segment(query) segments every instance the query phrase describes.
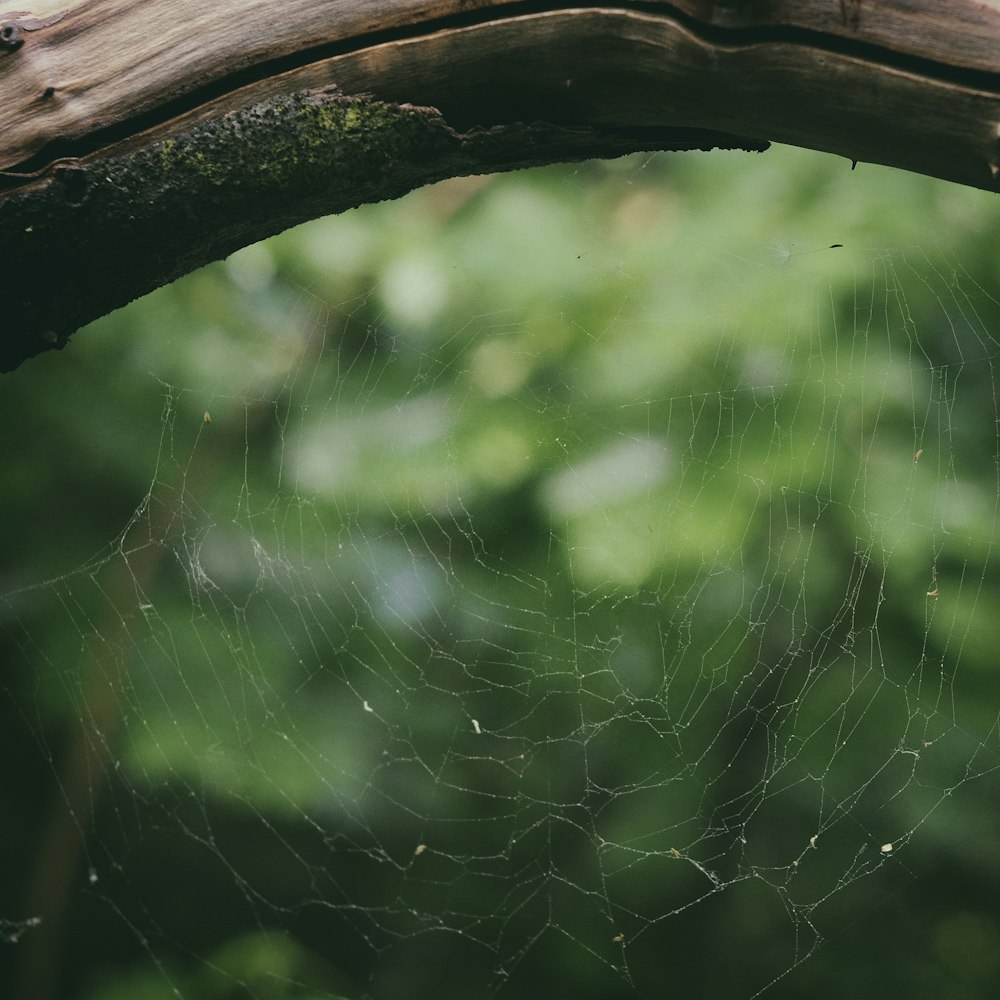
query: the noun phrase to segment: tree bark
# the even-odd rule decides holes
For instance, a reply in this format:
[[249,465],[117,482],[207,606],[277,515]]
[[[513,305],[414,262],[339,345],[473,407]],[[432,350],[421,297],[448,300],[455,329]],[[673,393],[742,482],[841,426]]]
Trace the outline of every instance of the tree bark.
[[79,326],[213,259],[307,219],[389,197],[444,177],[639,150],[726,147],[762,151],[771,139],[907,169],[977,187],[996,189],[1000,162],[1000,0],[687,0],[578,4],[482,0],[246,0],[239,5],[172,0],[36,0],[31,13],[0,14],[0,268],[7,279],[0,337],[0,371],[64,342]]

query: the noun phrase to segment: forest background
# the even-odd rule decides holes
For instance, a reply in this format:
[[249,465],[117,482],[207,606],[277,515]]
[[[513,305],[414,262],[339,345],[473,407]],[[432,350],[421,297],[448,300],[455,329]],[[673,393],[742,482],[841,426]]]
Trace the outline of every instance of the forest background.
[[39,357],[3,379],[4,556],[0,564],[0,737],[5,761],[0,832],[0,995],[25,998],[542,997],[723,996],[992,997],[1000,975],[996,834],[999,580],[993,547],[1000,493],[996,196],[840,158],[779,148],[767,153],[660,154],[451,181],[296,229],[190,276],[82,330],[62,354]]

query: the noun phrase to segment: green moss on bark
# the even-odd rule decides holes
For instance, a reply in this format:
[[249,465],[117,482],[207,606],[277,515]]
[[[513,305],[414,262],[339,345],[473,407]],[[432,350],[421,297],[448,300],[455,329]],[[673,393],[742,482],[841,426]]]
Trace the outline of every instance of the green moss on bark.
[[434,109],[389,104],[330,91],[310,91],[279,97],[209,119],[136,149],[142,137],[71,164],[54,165],[47,175],[0,196],[0,267],[10,289],[0,343],[0,372],[37,353],[60,346],[83,324],[202,265],[308,219],[392,197],[444,177],[650,149],[682,149],[740,145],[727,135],[687,129],[617,132],[612,129],[568,128],[545,123],[513,124],[456,133]]

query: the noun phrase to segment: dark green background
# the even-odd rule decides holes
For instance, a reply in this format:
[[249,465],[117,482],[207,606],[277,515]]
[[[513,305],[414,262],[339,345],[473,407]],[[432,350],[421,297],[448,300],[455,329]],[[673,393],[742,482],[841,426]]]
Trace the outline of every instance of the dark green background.
[[3,776],[0,844],[0,996],[114,998],[753,996],[770,983],[769,997],[995,997],[1000,967],[996,835],[998,572],[992,550],[998,511],[996,200],[987,194],[830,157],[779,148],[766,154],[663,155],[448,182],[391,203],[312,223],[198,273],[82,331],[63,354],[40,357],[2,380],[5,529],[0,581]]

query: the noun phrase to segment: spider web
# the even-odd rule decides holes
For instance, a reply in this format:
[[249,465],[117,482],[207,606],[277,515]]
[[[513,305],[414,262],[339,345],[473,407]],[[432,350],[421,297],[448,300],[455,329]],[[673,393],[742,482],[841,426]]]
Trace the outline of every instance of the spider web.
[[[396,204],[321,222],[245,252],[100,324],[65,356],[17,373],[11,407],[42,394],[55,455],[78,449],[62,471],[10,442],[11,468],[37,473],[10,496],[13,553],[0,602],[9,670],[3,688],[9,782],[1,956],[11,996],[148,997],[659,996],[843,995],[850,961],[862,982],[879,962],[890,992],[927,975],[974,990],[995,981],[997,923],[973,901],[997,876],[982,808],[999,764],[995,684],[998,480],[996,322],[984,195],[783,151],[749,170],[744,159],[659,157],[440,185]],[[930,236],[906,204],[926,206]],[[801,175],[799,200],[779,193]]]

